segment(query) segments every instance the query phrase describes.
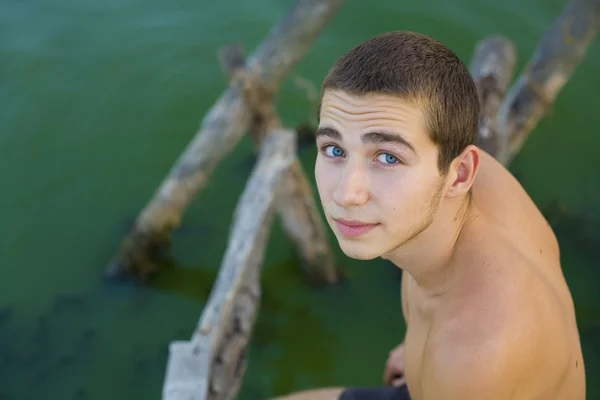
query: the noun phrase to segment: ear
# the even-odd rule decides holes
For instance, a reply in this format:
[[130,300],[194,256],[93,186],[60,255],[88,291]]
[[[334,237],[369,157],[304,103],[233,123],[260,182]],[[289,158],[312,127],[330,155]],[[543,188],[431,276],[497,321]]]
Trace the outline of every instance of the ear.
[[475,145],[468,145],[459,156],[454,159],[450,167],[449,174],[450,179],[449,186],[445,196],[453,198],[462,196],[468,193],[474,182],[479,167],[480,159],[480,151]]

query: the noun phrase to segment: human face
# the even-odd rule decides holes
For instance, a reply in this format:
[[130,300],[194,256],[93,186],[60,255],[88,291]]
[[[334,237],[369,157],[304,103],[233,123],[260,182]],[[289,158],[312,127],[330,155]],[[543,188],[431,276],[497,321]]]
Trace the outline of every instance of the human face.
[[443,187],[443,181],[437,166],[438,150],[428,135],[423,111],[415,104],[390,95],[376,94],[357,96],[337,90],[327,90],[324,94],[321,108],[320,121],[316,139],[318,151],[315,167],[316,184],[327,221],[335,234],[342,249],[348,257],[364,260],[384,256],[417,236],[431,224],[438,208]]

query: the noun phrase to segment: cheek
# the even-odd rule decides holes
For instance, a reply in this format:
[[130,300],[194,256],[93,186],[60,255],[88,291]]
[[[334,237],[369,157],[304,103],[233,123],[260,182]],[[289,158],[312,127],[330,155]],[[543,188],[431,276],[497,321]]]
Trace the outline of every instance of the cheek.
[[393,171],[379,171],[371,175],[370,179],[372,196],[377,199],[379,203],[386,204],[392,204],[406,200],[412,197],[414,192],[416,192],[418,185],[417,183],[418,179],[411,175],[410,171],[403,170],[399,170]]
[[417,217],[424,204],[428,201],[431,183],[429,178],[418,175],[418,171],[406,169],[387,174],[383,174],[373,177],[372,182],[372,196],[377,202],[381,211],[390,222],[397,221],[400,216],[405,221],[414,217]]

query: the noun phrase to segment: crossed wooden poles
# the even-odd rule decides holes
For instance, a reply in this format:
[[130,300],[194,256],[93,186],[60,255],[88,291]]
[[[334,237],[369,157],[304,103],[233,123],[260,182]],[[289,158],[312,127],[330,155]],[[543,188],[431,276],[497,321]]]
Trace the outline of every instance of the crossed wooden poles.
[[[141,213],[107,269],[106,277],[132,276],[143,280],[160,271],[160,253],[169,243],[171,232],[178,227],[185,210],[207,182],[220,160],[235,147],[246,132],[251,134],[259,157],[235,210],[227,249],[209,299],[191,339],[171,343],[163,393],[163,400],[234,399],[239,390],[246,367],[246,353],[260,302],[260,272],[274,214],[278,213],[286,233],[295,244],[306,274],[314,282],[332,284],[340,279],[325,228],[307,178],[296,156],[296,133],[282,124],[271,101],[282,80],[304,56],[325,26],[343,4],[345,0],[298,0],[290,11],[247,59],[238,46],[229,46],[220,52],[221,64],[231,84],[205,116],[198,131]],[[597,32],[600,22],[600,0],[571,0],[545,33],[523,71],[511,86],[516,60],[516,51],[512,41],[502,36],[487,37],[477,43],[469,68],[477,86],[481,104],[479,145],[505,165],[509,164],[583,59]]]

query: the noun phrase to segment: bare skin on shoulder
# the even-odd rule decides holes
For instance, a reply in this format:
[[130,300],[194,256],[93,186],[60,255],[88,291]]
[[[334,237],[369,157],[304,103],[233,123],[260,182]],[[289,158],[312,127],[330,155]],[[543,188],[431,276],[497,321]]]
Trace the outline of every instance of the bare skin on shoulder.
[[584,400],[586,394],[584,364],[572,298],[562,272],[558,243],[547,222],[517,180],[499,162],[477,147],[479,105],[476,90],[467,68],[452,51],[434,39],[416,33],[400,31],[379,35],[352,49],[335,63],[323,83],[317,138],[318,155],[315,168],[317,186],[326,218],[346,256],[366,261],[382,256],[402,269],[402,306],[407,329],[403,342],[392,351],[383,372],[385,385],[380,388],[324,388],[283,396],[287,400],[381,399],[450,400],[489,400],[528,399]]

